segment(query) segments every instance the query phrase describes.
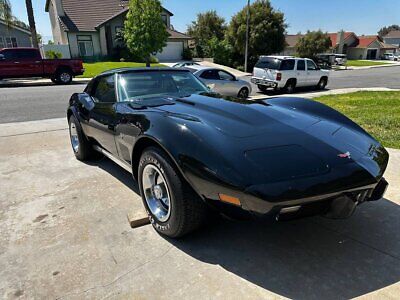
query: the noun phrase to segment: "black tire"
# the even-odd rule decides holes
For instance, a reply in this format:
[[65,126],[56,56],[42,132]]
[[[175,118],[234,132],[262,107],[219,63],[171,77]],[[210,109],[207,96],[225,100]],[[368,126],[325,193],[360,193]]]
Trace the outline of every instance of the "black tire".
[[258,85],[258,89],[262,92],[265,92],[263,93],[267,92],[268,88],[267,87],[262,85]]
[[57,76],[53,76],[50,78],[53,83],[58,84],[59,84],[59,82],[57,78],[55,77]]
[[239,91],[237,96],[239,97],[237,98],[246,99],[249,97],[249,89],[245,87],[244,87],[239,90],[241,91]]
[[[97,157],[98,156],[94,149],[93,149],[92,145],[83,132],[79,122],[75,117],[73,114],[69,119],[69,130],[71,145],[76,158],[81,161],[86,161]],[[75,126],[76,133],[79,144],[78,143],[78,148],[74,147],[73,136],[73,126]]]
[[[138,173],[138,181],[142,199],[151,223],[157,232],[163,235],[173,238],[179,238],[200,227],[204,222],[207,212],[207,208],[205,204],[186,182],[182,178],[169,158],[164,152],[157,148],[153,147],[145,149],[140,159]],[[168,207],[169,215],[168,219],[161,221],[150,209],[145,196],[148,195],[150,190],[154,196],[154,188],[148,189],[145,194],[144,189],[143,176],[144,171],[147,166],[158,169],[161,173],[166,182],[166,189],[169,193],[169,205]]]
[[295,92],[296,88],[296,84],[295,80],[288,80],[285,86],[285,89],[286,93],[291,94]]
[[62,70],[58,70],[54,77],[55,81],[52,81],[58,84],[61,84],[66,85],[71,83],[73,78],[73,74],[72,74],[71,70],[67,69],[60,69]]
[[321,78],[317,86],[317,89],[320,90],[324,90],[326,88],[327,84],[327,79],[325,78]]

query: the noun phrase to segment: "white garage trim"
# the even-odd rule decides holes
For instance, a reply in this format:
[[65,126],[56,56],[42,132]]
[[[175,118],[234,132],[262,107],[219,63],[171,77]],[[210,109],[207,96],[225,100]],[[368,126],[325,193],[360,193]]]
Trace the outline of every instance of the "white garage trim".
[[167,42],[166,46],[161,53],[157,53],[156,56],[159,60],[160,61],[178,61],[182,59],[182,54],[184,47],[183,42]]

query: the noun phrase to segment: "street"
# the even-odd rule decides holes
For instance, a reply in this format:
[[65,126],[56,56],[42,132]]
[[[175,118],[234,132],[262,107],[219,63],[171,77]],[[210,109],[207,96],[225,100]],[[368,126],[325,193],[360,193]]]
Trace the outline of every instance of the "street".
[[[64,117],[69,98],[74,93],[83,91],[86,84],[73,84],[66,86],[55,86],[57,85],[41,86],[18,87],[12,88],[0,88],[0,123],[19,122]],[[356,87],[360,88],[375,87],[400,88],[400,66],[395,67],[389,67],[364,70],[354,70],[331,72],[330,82],[327,89],[334,89]],[[256,86],[254,86],[253,95],[260,95]]]

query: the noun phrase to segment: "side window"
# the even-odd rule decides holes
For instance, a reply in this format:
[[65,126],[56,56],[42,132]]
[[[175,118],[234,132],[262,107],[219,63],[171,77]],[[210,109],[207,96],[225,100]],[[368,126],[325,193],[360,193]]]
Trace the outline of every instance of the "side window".
[[9,51],[11,50],[7,51],[8,50],[2,52],[2,53],[4,56],[6,60],[13,60],[17,59],[17,55],[16,55],[15,51]]
[[289,59],[287,60],[283,60],[280,67],[280,70],[294,70],[295,62],[295,60],[293,59]]
[[298,60],[297,63],[297,70],[300,71],[305,71],[305,61],[303,60]]
[[15,53],[17,53],[17,57],[20,59],[28,60],[29,59],[35,59],[39,56],[38,55],[36,50],[32,50],[28,49],[30,50],[19,50],[19,51]]
[[214,80],[218,80],[220,79],[217,71],[213,70],[207,70],[203,72],[200,76],[201,78],[206,79]]
[[3,37],[1,35],[0,37],[0,48],[5,48],[5,42]]
[[218,73],[220,80],[224,80],[231,81],[235,78],[232,75],[224,71],[220,71],[222,70],[218,71]]
[[110,76],[102,77],[97,81],[97,84],[94,91],[92,89],[92,95],[97,102],[106,103],[116,103],[115,84],[114,74]]
[[310,71],[317,70],[317,67],[313,61],[309,60],[307,60],[307,69]]

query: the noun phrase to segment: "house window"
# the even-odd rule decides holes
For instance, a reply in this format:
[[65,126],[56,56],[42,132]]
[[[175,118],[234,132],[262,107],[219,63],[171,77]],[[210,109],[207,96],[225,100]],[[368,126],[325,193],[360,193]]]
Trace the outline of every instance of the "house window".
[[[18,47],[17,39],[14,37],[6,37],[5,40],[5,44],[7,48],[14,48]],[[4,42],[3,43],[4,45]]]
[[78,35],[77,38],[78,43],[79,53],[81,57],[89,57],[94,55],[93,45],[92,36],[88,35]]
[[4,38],[2,37],[0,37],[0,48],[5,48]]
[[163,13],[162,18],[162,19],[165,25],[168,26],[168,19],[167,15],[164,15]]

